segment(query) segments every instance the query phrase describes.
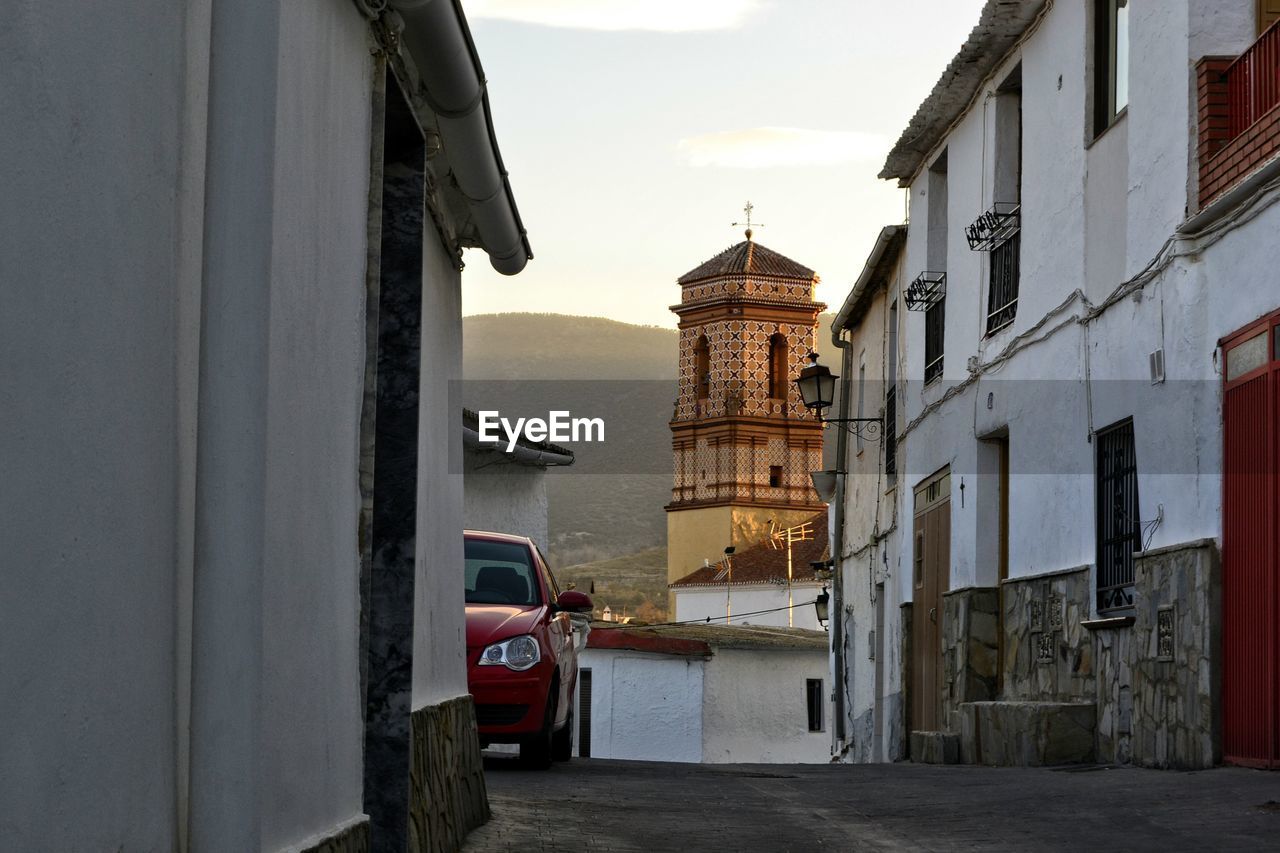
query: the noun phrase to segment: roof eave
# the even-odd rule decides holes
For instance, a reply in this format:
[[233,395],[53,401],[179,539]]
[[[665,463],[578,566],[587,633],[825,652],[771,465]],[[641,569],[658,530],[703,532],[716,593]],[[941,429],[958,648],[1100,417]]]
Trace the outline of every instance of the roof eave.
[[886,285],[889,271],[897,261],[905,242],[908,225],[892,225],[882,228],[861,273],[832,323],[832,328],[836,330],[857,328],[870,305],[871,297]]
[[928,157],[945,137],[958,119],[968,112],[986,80],[1007,58],[1024,36],[1034,28],[1053,0],[987,0],[977,24],[910,121],[890,153],[878,177],[885,180],[898,179],[900,188],[910,186],[923,167]]

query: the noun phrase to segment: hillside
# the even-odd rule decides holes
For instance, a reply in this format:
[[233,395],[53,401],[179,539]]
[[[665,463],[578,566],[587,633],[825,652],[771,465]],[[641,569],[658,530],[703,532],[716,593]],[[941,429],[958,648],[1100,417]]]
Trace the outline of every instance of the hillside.
[[562,586],[572,582],[580,590],[591,593],[598,612],[607,606],[620,615],[633,616],[650,623],[662,621],[666,618],[667,591],[666,582],[666,550],[663,545],[620,557],[569,566],[556,570],[556,576]]
[[633,325],[603,318],[547,314],[507,313],[464,317],[464,368],[467,379],[528,379],[549,380],[618,379],[675,380],[677,373],[677,334],[675,329]]

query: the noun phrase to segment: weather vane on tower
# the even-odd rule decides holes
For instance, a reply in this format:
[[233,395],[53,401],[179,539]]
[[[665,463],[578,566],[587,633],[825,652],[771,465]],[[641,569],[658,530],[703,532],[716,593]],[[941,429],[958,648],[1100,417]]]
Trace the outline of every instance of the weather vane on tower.
[[[744,207],[744,212],[746,216],[746,222],[736,222],[732,223],[732,227],[737,227],[745,225],[746,229],[745,234],[748,240],[751,240],[753,235],[753,225],[751,217],[754,206],[748,199]],[[766,227],[763,223],[754,223],[755,228]]]

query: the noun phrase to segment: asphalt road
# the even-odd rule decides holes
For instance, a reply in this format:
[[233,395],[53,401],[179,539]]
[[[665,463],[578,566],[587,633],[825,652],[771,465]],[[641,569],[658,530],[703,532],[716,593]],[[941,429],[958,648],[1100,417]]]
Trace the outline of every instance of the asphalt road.
[[1234,768],[1189,773],[1126,768],[1015,769],[903,764],[864,766],[699,765],[576,759],[545,772],[524,771],[508,758],[486,759],[486,778],[494,816],[468,838],[464,851],[817,851],[950,850],[1072,851],[1079,850],[1280,850],[1280,774]]

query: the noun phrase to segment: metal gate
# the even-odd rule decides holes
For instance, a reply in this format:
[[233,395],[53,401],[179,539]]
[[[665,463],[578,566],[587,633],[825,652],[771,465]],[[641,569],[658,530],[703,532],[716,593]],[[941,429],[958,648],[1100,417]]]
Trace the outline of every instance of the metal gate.
[[1280,454],[1280,319],[1279,312],[1224,339],[1224,451],[1222,548],[1223,664],[1222,699],[1224,760],[1259,767],[1280,767],[1280,521],[1280,478],[1277,467]]

